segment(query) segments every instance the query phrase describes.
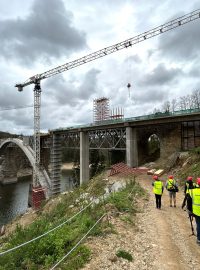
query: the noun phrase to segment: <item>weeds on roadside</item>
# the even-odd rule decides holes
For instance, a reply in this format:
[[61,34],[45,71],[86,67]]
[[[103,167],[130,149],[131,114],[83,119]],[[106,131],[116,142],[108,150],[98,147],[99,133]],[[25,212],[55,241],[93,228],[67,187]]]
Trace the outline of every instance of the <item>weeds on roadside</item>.
[[133,261],[133,258],[131,254],[124,250],[121,249],[116,252],[116,256],[119,257],[123,258],[129,261]]

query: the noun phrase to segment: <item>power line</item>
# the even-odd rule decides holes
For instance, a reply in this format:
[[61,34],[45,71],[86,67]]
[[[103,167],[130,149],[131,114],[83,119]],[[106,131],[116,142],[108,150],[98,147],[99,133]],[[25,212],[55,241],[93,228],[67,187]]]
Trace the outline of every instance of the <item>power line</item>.
[[9,107],[5,108],[7,107],[3,108],[0,108],[0,111],[15,110],[16,109],[23,109],[27,108],[34,107],[34,105],[29,105],[25,106],[13,107]]

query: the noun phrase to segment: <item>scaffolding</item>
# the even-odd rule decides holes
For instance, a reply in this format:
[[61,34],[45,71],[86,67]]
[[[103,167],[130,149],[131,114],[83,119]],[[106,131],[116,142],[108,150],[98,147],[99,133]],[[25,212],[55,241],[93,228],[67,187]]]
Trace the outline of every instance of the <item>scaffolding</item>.
[[110,112],[110,119],[124,119],[124,109],[122,108],[113,108]]
[[57,134],[53,134],[52,138],[51,157],[51,186],[52,196],[61,192],[61,170],[62,154],[61,143],[61,139],[59,135]]
[[93,100],[93,122],[96,123],[100,123],[106,120],[109,120],[110,118],[110,112],[109,99],[104,97],[101,97],[101,98]]

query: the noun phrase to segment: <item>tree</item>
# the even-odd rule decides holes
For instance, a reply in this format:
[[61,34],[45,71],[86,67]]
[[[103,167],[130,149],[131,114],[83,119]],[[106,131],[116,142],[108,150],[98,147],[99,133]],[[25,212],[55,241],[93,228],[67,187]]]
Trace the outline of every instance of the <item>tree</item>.
[[181,98],[180,96],[180,100],[179,107],[180,105],[180,110],[186,110],[187,108],[187,97],[186,96],[182,96]]
[[176,111],[177,105],[177,100],[176,99],[172,99],[171,104],[171,110],[174,114],[175,109]]
[[193,108],[200,109],[200,90],[194,90],[191,97],[192,99]]
[[165,101],[162,106],[162,111],[166,113],[166,112],[170,112],[170,102],[169,101]]

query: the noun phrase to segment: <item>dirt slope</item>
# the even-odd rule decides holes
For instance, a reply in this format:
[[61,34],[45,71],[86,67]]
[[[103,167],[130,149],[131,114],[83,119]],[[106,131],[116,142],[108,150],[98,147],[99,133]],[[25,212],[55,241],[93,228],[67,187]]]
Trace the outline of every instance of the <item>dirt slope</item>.
[[[88,245],[92,248],[93,252],[91,261],[82,269],[86,270],[113,269],[111,270],[134,269],[140,270],[147,269],[156,270],[160,269],[167,270],[186,270],[191,269],[196,270],[200,270],[200,247],[196,243],[196,237],[190,236],[191,232],[190,223],[186,212],[181,209],[181,205],[183,200],[183,193],[181,190],[177,195],[177,207],[169,208],[169,202],[168,193],[165,189],[162,199],[162,210],[155,209],[155,201],[151,186],[152,178],[144,174],[137,179],[144,188],[149,192],[150,196],[149,201],[143,201],[142,205],[143,211],[137,215],[137,222],[136,226],[132,226],[121,221],[121,219],[111,216],[110,220],[115,226],[117,233],[104,237],[92,238],[88,241]],[[132,262],[116,257],[116,251],[119,249],[123,249],[127,251],[132,255],[134,259]],[[195,229],[195,221],[193,221],[194,227]],[[162,178],[167,179],[164,175]]]

